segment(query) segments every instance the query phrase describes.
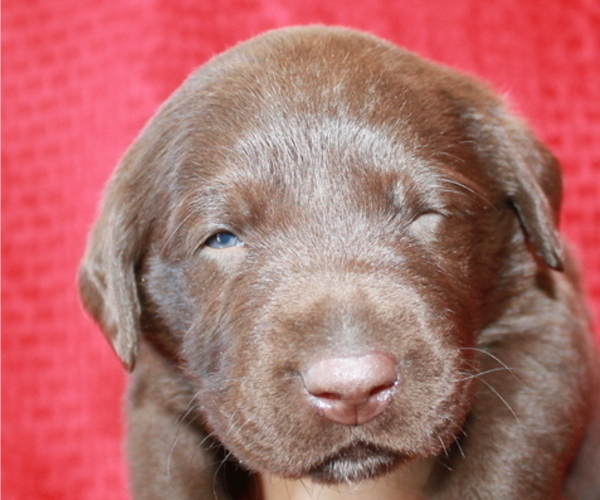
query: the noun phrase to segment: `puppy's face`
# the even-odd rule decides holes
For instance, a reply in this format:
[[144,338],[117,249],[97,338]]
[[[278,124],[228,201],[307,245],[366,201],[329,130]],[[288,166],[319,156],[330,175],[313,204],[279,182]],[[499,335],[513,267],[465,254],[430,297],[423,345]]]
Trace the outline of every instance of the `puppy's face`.
[[[307,29],[286,37],[276,33],[236,49],[193,76],[148,128],[123,175],[131,191],[144,182],[135,221],[144,228],[137,235],[135,273],[142,331],[180,363],[196,391],[194,406],[212,433],[247,467],[289,477],[310,476],[325,483],[364,479],[382,473],[401,461],[438,454],[454,441],[471,407],[477,371],[476,336],[501,313],[503,297],[516,289],[511,277],[518,267],[532,260],[528,241],[550,262],[555,251],[547,197],[540,183],[535,193],[515,180],[502,159],[511,139],[498,132],[501,105],[475,83],[373,39],[343,31],[323,35]],[[312,389],[313,379],[329,384],[328,372],[357,359],[373,370],[388,370],[393,376],[372,390],[378,399],[370,413],[350,418],[332,410],[339,395]],[[518,196],[543,196],[536,209]],[[142,164],[160,180],[148,187]]]
[[[165,323],[159,329],[177,337],[179,345],[175,349],[198,388],[197,405],[213,431],[236,456],[252,467],[287,475],[315,474],[326,481],[363,477],[406,457],[433,453],[453,439],[469,404],[475,351],[467,349],[478,326],[478,289],[473,284],[473,262],[486,210],[467,188],[459,188],[446,176],[430,172],[425,182],[447,187],[448,197],[427,205],[427,194],[406,193],[407,176],[378,171],[371,165],[339,165],[337,153],[314,164],[286,164],[280,172],[254,172],[246,166],[226,168],[216,179],[191,187],[196,203],[184,206],[171,223],[175,234],[167,230],[169,251],[160,255],[161,239],[155,254],[147,260],[144,281],[149,309]],[[372,352],[388,353],[395,360],[399,376],[390,407],[374,420],[360,426],[344,425],[323,418],[319,407],[311,404],[302,376],[320,358],[357,356]],[[419,174],[410,180],[418,190]],[[467,214],[479,210],[481,218]],[[365,180],[364,168],[373,176]]]

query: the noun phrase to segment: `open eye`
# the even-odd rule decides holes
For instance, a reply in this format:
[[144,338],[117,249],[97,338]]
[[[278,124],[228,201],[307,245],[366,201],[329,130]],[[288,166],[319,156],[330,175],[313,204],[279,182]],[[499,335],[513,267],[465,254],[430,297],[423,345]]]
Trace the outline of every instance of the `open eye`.
[[207,239],[204,244],[206,246],[215,249],[224,249],[242,246],[243,242],[234,234],[226,231],[222,231],[215,234]]

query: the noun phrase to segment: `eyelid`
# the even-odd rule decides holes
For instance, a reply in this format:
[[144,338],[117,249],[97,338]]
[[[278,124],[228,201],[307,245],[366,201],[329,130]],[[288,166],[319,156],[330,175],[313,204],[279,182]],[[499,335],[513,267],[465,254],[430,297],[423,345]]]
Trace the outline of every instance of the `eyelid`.
[[424,217],[433,216],[437,216],[441,218],[448,218],[450,215],[447,210],[439,207],[433,208],[424,208],[414,214],[414,215],[410,221],[411,224],[415,222]]
[[428,210],[422,212],[415,217],[413,219],[410,224],[410,230],[416,237],[428,239],[436,234],[442,221],[449,216],[436,210]]

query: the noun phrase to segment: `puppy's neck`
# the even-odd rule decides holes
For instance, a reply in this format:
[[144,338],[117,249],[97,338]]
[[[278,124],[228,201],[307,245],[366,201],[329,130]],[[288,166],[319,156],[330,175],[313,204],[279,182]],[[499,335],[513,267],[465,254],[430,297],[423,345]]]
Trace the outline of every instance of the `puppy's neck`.
[[260,500],[363,500],[367,499],[372,500],[422,500],[424,487],[432,470],[433,460],[423,460],[411,462],[394,470],[389,474],[371,481],[367,481],[355,484],[330,486],[314,483],[308,478],[297,480],[284,479],[268,475],[260,475],[259,479],[262,493]]

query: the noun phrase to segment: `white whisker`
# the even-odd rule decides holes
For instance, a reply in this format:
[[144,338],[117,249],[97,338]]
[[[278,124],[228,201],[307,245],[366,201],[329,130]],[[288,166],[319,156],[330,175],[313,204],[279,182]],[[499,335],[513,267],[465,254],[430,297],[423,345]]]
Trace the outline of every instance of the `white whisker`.
[[494,393],[502,402],[508,409],[519,424],[521,423],[519,418],[511,406],[504,398],[492,385],[485,381],[486,380],[481,379],[481,382],[488,387],[488,389]]

